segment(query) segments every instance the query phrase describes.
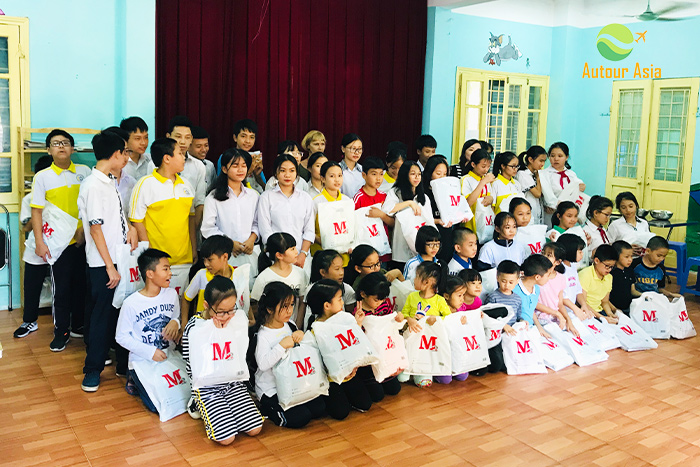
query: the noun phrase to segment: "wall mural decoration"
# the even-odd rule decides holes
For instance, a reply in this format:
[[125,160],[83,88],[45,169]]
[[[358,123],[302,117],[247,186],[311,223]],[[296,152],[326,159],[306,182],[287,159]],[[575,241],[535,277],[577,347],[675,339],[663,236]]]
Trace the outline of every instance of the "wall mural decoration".
[[489,45],[487,54],[484,57],[483,62],[492,65],[496,65],[500,66],[502,61],[513,60],[518,60],[522,55],[517,45],[513,44],[510,34],[508,37],[508,44],[502,47],[504,35],[496,36],[490,33]]

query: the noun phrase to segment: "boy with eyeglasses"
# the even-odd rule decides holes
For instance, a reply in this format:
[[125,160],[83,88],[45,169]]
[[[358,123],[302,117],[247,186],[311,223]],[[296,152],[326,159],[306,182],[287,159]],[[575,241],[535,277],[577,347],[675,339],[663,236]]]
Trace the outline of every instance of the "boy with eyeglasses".
[[[55,352],[64,350],[70,337],[83,337],[85,294],[86,287],[84,234],[77,203],[80,185],[91,172],[87,166],[73,163],[70,158],[74,151],[74,138],[62,129],[53,129],[46,138],[47,153],[53,158],[52,166],[35,174],[32,186],[32,193],[30,205],[32,209],[31,221],[36,243],[35,254],[51,265],[53,300],[54,338],[50,344],[50,349]],[[56,245],[52,254],[45,241],[54,234],[48,223],[49,212],[55,208],[75,219],[77,223],[77,227],[65,249],[58,254]]]
[[618,320],[615,316],[616,308],[610,301],[610,292],[612,291],[613,279],[611,273],[612,269],[616,266],[619,256],[618,252],[612,245],[602,244],[596,250],[592,265],[579,271],[579,281],[583,290],[585,300],[597,318],[601,320],[605,319],[612,324],[616,324]]
[[127,393],[140,396],[145,406],[152,412],[158,412],[134,370],[134,362],[140,360],[150,360],[160,362],[167,359],[167,354],[163,351],[174,347],[172,343],[178,336],[180,328],[179,316],[180,311],[178,292],[169,287],[172,274],[168,254],[160,250],[149,248],[138,257],[138,267],[145,284],[144,288],[126,298],[123,303],[117,325],[116,342],[129,351],[129,376],[126,386]]

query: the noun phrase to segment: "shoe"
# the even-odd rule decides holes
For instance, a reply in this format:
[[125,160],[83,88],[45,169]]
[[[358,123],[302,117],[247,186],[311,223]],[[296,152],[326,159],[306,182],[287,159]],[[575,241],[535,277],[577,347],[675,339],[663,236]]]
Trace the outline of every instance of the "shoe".
[[416,383],[417,388],[418,387],[421,388],[430,388],[432,385],[433,381],[430,379],[423,379]]
[[85,374],[83,381],[81,385],[82,390],[86,392],[95,392],[98,390],[100,381],[100,374],[97,372],[90,372]]
[[201,415],[197,407],[194,397],[190,397],[186,407],[187,411],[191,418],[196,419],[201,419]]
[[112,364],[113,362],[111,358],[107,358],[105,361],[105,366],[108,366]]
[[70,337],[75,338],[83,338],[84,336],[84,327],[80,326],[82,327],[80,327],[74,331],[72,329],[70,332]]
[[28,322],[23,322],[16,331],[15,329],[13,336],[16,338],[22,338],[37,330],[38,330],[38,326],[37,322],[27,323]]
[[124,370],[117,365],[116,369],[115,370],[115,375],[118,377],[123,377],[123,378],[127,377],[127,371],[129,370]]
[[63,351],[66,347],[66,345],[70,340],[69,332],[61,335],[55,336],[50,345],[50,350],[54,352],[58,352]]

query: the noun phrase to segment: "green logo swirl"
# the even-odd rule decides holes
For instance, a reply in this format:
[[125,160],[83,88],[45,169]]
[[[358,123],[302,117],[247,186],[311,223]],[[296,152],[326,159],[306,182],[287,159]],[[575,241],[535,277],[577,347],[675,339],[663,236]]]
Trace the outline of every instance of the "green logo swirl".
[[[625,58],[632,52],[633,36],[632,32],[625,26],[617,23],[612,23],[602,28],[598,34],[596,44],[598,50],[603,57],[612,61],[619,61]],[[618,46],[607,37],[600,36],[610,36],[618,42],[624,46],[622,47]],[[626,44],[630,48],[623,48]]]

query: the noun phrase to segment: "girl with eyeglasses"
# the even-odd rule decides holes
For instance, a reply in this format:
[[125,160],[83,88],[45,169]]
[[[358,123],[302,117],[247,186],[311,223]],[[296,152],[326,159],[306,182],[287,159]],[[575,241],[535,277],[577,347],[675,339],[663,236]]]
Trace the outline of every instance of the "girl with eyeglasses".
[[364,184],[364,179],[362,176],[362,167],[359,162],[363,152],[363,146],[362,141],[357,134],[350,133],[343,136],[341,143],[341,150],[343,154],[343,158],[340,162],[343,174],[343,182],[341,192],[352,199],[354,196]]
[[520,166],[519,160],[515,153],[507,151],[496,155],[493,166],[493,172],[495,179],[491,185],[493,195],[495,199],[494,206],[494,212],[497,214],[502,211],[507,211],[507,208],[502,208],[502,203],[509,198],[515,195],[522,195],[522,190],[520,184],[515,178],[519,170]]
[[405,280],[403,275],[399,269],[393,269],[389,271],[383,269],[378,252],[371,245],[361,244],[355,247],[351,255],[350,262],[346,270],[347,277],[345,278],[347,283],[351,283],[354,290],[356,290],[361,279],[371,273],[375,272],[379,272],[383,273],[388,281],[392,282],[397,279],[401,282]]

